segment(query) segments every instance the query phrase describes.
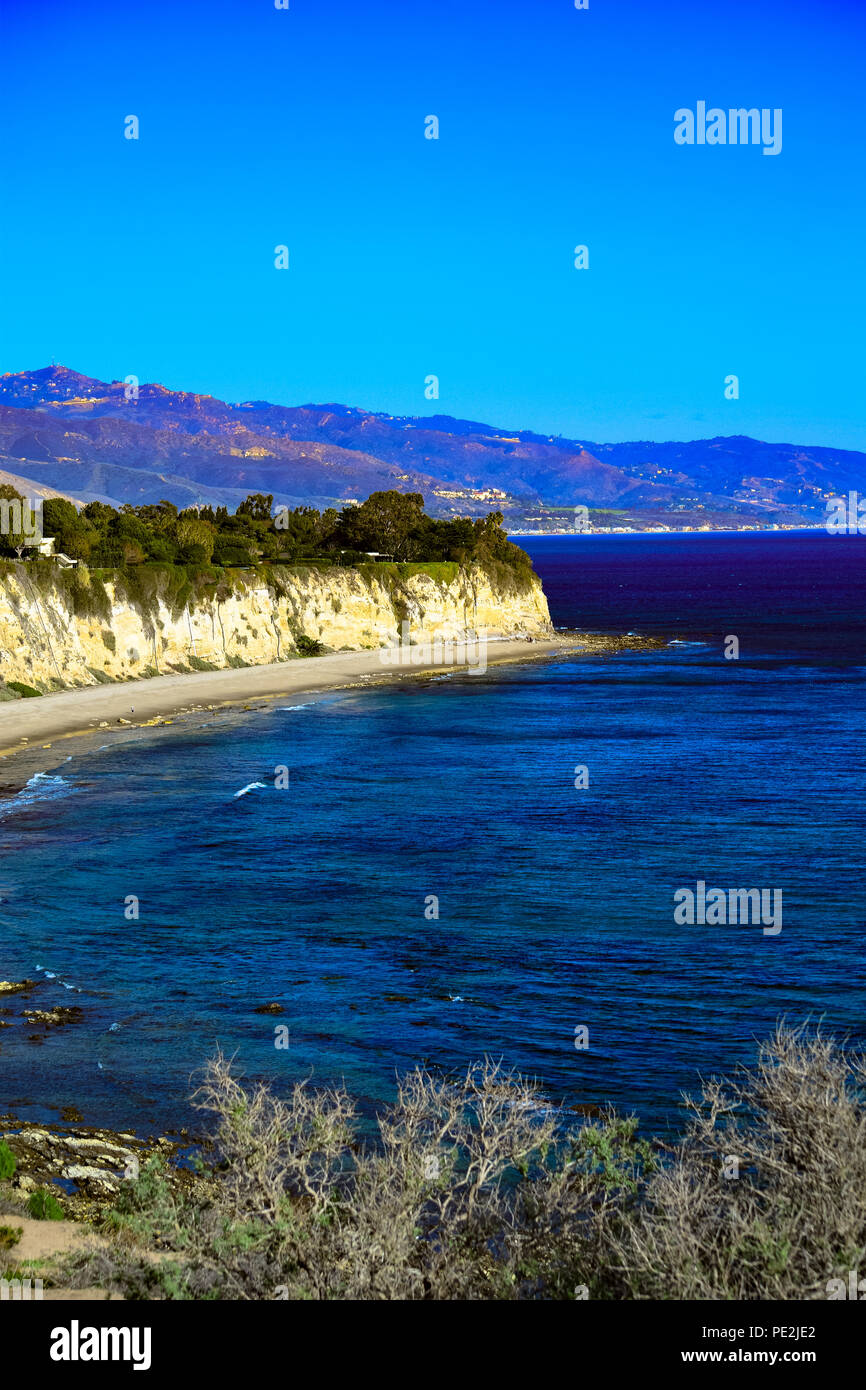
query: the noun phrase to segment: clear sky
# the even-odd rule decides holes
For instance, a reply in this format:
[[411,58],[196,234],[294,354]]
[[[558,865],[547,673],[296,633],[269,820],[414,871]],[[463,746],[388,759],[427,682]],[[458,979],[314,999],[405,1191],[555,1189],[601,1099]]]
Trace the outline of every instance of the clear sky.
[[[399,414],[445,413],[595,441],[692,438],[741,433],[774,440],[866,449],[864,98],[866,0],[592,0],[584,12],[561,0],[292,0],[286,12],[267,0],[5,0],[0,235],[0,372],[37,368],[55,360],[99,378],[137,377],[236,401],[341,402]],[[672,139],[676,109],[715,106],[783,109],[782,153],[764,156],[761,146],[679,146]],[[424,400],[425,377],[439,376],[439,401]],[[425,116],[439,117],[439,141],[424,139]],[[124,117],[139,117],[140,139],[124,139]],[[573,268],[577,244],[589,246],[589,270]],[[289,246],[289,270],[273,268],[278,244]],[[739,400],[725,400],[725,377],[739,377]]]

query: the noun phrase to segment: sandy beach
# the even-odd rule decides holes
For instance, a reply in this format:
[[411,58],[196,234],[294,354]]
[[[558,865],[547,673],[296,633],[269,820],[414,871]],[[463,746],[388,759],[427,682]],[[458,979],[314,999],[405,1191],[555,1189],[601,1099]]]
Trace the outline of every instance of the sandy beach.
[[[345,652],[253,667],[157,677],[145,680],[95,686],[0,704],[0,795],[19,790],[34,773],[57,765],[57,743],[72,736],[166,723],[200,711],[313,692],[374,685],[384,681],[422,676],[432,670],[479,670],[479,647],[454,643],[451,661],[415,664],[408,659],[413,649],[400,648]],[[556,652],[601,654],[656,645],[655,639],[594,634],[562,633],[544,639],[489,639],[485,654],[487,666],[546,657]]]
[[[0,793],[19,789],[35,772],[56,765],[56,742],[76,735],[176,719],[204,708],[246,704],[250,701],[377,683],[381,680],[422,675],[425,671],[478,668],[479,648],[454,644],[452,662],[420,665],[409,664],[407,649],[344,652],[255,667],[156,677],[151,679],[91,687],[0,704]],[[546,655],[575,643],[557,636],[549,639],[489,641],[486,654],[488,665]]]

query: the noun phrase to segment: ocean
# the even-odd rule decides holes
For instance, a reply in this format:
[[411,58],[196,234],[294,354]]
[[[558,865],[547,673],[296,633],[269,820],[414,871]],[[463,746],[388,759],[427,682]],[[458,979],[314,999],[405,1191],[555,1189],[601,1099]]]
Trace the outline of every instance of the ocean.
[[[73,1103],[88,1123],[156,1132],[195,1122],[187,1100],[200,1065],[218,1044],[246,1074],[285,1089],[299,1078],[345,1083],[367,1113],[394,1094],[395,1076],[419,1064],[448,1073],[486,1054],[537,1078],[546,1095],[571,1107],[611,1104],[638,1115],[644,1132],[672,1135],[682,1121],[681,1096],[704,1076],[747,1063],[778,1019],[817,1021],[858,1044],[864,1042],[863,734],[866,705],[866,539],[810,532],[525,538],[558,627],[660,636],[660,650],[562,657],[269,704],[264,711],[220,713],[165,730],[138,730],[104,748],[68,740],[56,767],[0,807],[0,959],[5,977],[44,980],[28,1005],[78,1004],[83,1018],[34,1042],[18,1024],[0,1031],[0,1110],[47,1122]],[[760,923],[677,922],[674,894],[697,886],[781,891],[782,931],[767,934]],[[282,1015],[254,1012],[276,1000]],[[1,1001],[18,1014],[21,995]]]

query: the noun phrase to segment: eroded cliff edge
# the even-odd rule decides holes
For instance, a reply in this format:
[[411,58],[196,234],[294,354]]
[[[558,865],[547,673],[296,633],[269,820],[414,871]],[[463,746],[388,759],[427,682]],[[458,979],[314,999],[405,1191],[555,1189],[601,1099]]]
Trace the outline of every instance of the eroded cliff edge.
[[5,686],[14,681],[44,691],[193,670],[262,665],[302,655],[315,642],[330,650],[368,650],[397,645],[407,623],[411,640],[462,640],[473,637],[542,636],[552,631],[547,602],[538,577],[517,580],[506,567],[492,571],[480,565],[371,565],[360,568],[271,567],[266,571],[236,571],[217,584],[195,585],[181,572],[154,571],[110,576],[79,570],[62,571],[47,563],[4,564],[0,577],[0,675]]

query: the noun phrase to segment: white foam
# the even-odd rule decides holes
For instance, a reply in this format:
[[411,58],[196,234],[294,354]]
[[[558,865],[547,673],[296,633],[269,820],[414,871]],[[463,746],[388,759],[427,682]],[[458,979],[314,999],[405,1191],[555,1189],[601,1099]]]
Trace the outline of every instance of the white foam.
[[74,791],[75,787],[62,777],[42,772],[33,775],[18,794],[0,807],[0,821],[18,810],[26,808],[41,801],[66,796]]
[[245,795],[253,789],[266,789],[266,784],[259,782],[254,782],[249,784],[234,794],[234,800]]
[[55,980],[69,991],[83,993],[81,988],[65,981],[56,974],[58,973],[49,970],[41,964],[36,964],[35,971],[42,973],[47,980]]

